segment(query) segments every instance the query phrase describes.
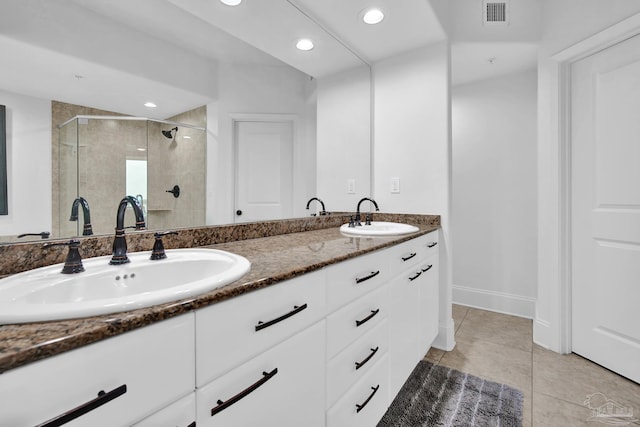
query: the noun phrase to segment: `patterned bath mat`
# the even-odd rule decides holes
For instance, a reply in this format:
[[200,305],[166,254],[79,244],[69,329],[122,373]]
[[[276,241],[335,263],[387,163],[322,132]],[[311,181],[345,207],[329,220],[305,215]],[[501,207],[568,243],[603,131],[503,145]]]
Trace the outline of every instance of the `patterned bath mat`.
[[420,361],[379,423],[378,427],[458,426],[471,427],[499,426],[504,427],[522,427],[522,392],[503,384],[492,382],[442,366],[425,361]]

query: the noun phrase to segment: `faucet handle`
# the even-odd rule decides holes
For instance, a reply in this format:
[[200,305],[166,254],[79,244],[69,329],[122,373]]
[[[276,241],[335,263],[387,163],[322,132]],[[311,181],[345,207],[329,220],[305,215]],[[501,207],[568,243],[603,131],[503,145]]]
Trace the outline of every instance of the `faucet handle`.
[[154,234],[155,240],[151,256],[150,257],[151,260],[157,260],[164,259],[167,257],[162,239],[164,236],[173,234],[176,235],[179,233],[176,231],[167,231],[163,232],[155,232]]
[[370,213],[368,213],[367,212],[366,217],[365,225],[371,225],[371,220],[372,218]]
[[61,273],[66,274],[70,274],[79,273],[85,271],[82,262],[81,256],[79,252],[80,241],[77,239],[72,239],[66,242],[59,242],[47,243],[42,246],[46,249],[53,246],[59,246],[63,245],[69,247],[68,253],[64,263],[64,266]]

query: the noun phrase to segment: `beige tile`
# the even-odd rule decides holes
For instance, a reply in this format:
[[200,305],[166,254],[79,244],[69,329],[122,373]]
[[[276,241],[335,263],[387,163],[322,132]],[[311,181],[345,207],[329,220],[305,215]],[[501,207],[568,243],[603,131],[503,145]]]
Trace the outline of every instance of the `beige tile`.
[[469,308],[464,321],[456,333],[456,341],[466,341],[483,340],[511,347],[525,351],[532,352],[532,320],[488,311]]
[[607,398],[627,407],[633,408],[634,414],[640,414],[640,385],[624,378],[594,363],[575,354],[562,355],[535,345],[533,352],[533,390],[537,393],[542,393],[582,406],[588,395],[599,392],[604,394]]
[[453,351],[445,353],[438,363],[488,380],[506,384],[525,392],[531,390],[531,353],[514,348],[486,341],[477,340],[472,342],[458,341]]
[[557,398],[538,393],[533,393],[533,427],[581,426],[605,426],[608,425],[597,421],[588,421],[593,415],[592,411],[581,405],[576,405]]
[[467,313],[469,307],[453,304],[452,307],[452,315],[454,322],[454,331],[458,332],[457,331],[463,322]]
[[428,352],[424,357],[424,360],[428,361],[434,364],[438,364],[443,355],[447,352],[446,351],[431,347]]

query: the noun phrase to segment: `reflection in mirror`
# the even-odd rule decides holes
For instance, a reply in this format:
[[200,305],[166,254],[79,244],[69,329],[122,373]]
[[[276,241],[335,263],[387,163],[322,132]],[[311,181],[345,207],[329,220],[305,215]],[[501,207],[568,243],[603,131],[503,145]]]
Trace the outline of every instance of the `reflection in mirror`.
[[[60,209],[58,234],[62,236],[88,235],[80,230],[87,227],[87,218],[91,218],[92,231],[96,234],[113,233],[115,207],[124,196],[132,196],[137,199],[145,214],[147,226],[152,229],[201,226],[205,224],[204,206],[206,174],[205,167],[206,149],[204,128],[186,123],[124,116],[77,116],[59,126],[59,179],[58,196]],[[207,108],[201,107],[172,118],[177,120],[181,118],[204,122]],[[133,215],[125,215],[125,226],[133,226],[135,222]],[[177,197],[172,190],[177,184],[183,190]],[[82,200],[82,216],[78,211],[78,200]],[[73,206],[72,216],[67,215]]]
[[[82,235],[82,210],[77,223],[69,221],[72,204],[79,195],[88,201],[95,234],[113,234],[117,202],[127,191],[125,178],[118,178],[118,198],[101,205],[102,193],[89,194],[98,187],[116,187],[101,168],[118,169],[126,177],[127,160],[138,160],[125,145],[131,135],[143,131],[130,128],[125,136],[112,134],[107,122],[83,125],[75,122],[62,132],[57,126],[78,115],[124,115],[191,124],[175,115],[204,105],[204,134],[206,152],[197,159],[204,162],[206,173],[200,177],[205,195],[188,203],[193,207],[188,221],[172,222],[173,205],[194,196],[187,188],[176,198],[166,191],[179,184],[173,169],[178,163],[159,158],[167,167],[159,169],[152,166],[152,138],[158,139],[156,146],[170,149],[172,143],[161,132],[174,128],[150,121],[147,126],[147,195],[139,191],[148,212],[150,230],[197,225],[196,217],[204,215],[203,225],[236,223],[235,119],[240,115],[286,115],[294,118],[291,187],[291,209],[287,216],[308,216],[306,200],[319,195],[334,212],[353,209],[353,199],[367,195],[370,189],[370,68],[328,34],[310,52],[299,52],[285,41],[296,37],[283,30],[314,33],[320,38],[323,30],[286,0],[247,2],[238,10],[199,0],[115,0],[107,2],[92,0],[61,2],[12,0],[2,4],[6,13],[0,14],[0,46],[7,61],[0,69],[0,101],[23,126],[18,133],[14,129],[12,146],[32,147],[27,155],[14,149],[9,169],[9,194],[30,194],[29,205],[21,198],[5,222],[0,217],[0,230],[13,242],[17,233],[50,231],[52,239]],[[119,149],[93,157],[80,136],[94,124],[108,139],[97,146],[119,142]],[[63,165],[74,161],[58,151],[63,146],[70,151],[74,146],[82,164],[74,169]],[[154,184],[167,200],[156,206],[151,189]],[[16,172],[28,169],[41,171],[26,180]],[[347,194],[346,182],[355,178],[357,194]],[[196,4],[212,8],[207,16],[197,13]],[[159,107],[150,111],[141,105],[152,99]],[[212,21],[216,17],[231,26],[223,29]],[[111,163],[116,151],[122,161],[115,165]],[[51,171],[41,165],[43,159],[50,160]],[[58,144],[58,138],[69,140],[68,145]],[[45,128],[51,129],[50,146]],[[73,190],[64,195],[64,186]]]

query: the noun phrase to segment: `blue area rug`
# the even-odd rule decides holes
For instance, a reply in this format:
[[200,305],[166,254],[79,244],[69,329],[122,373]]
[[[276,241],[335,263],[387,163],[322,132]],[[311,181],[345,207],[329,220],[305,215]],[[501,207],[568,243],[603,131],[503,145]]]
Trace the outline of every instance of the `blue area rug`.
[[499,426],[504,427],[522,427],[522,408],[523,396],[522,392],[506,385],[489,381],[442,366],[425,361],[420,361],[377,426],[379,427],[458,426],[473,427]]

